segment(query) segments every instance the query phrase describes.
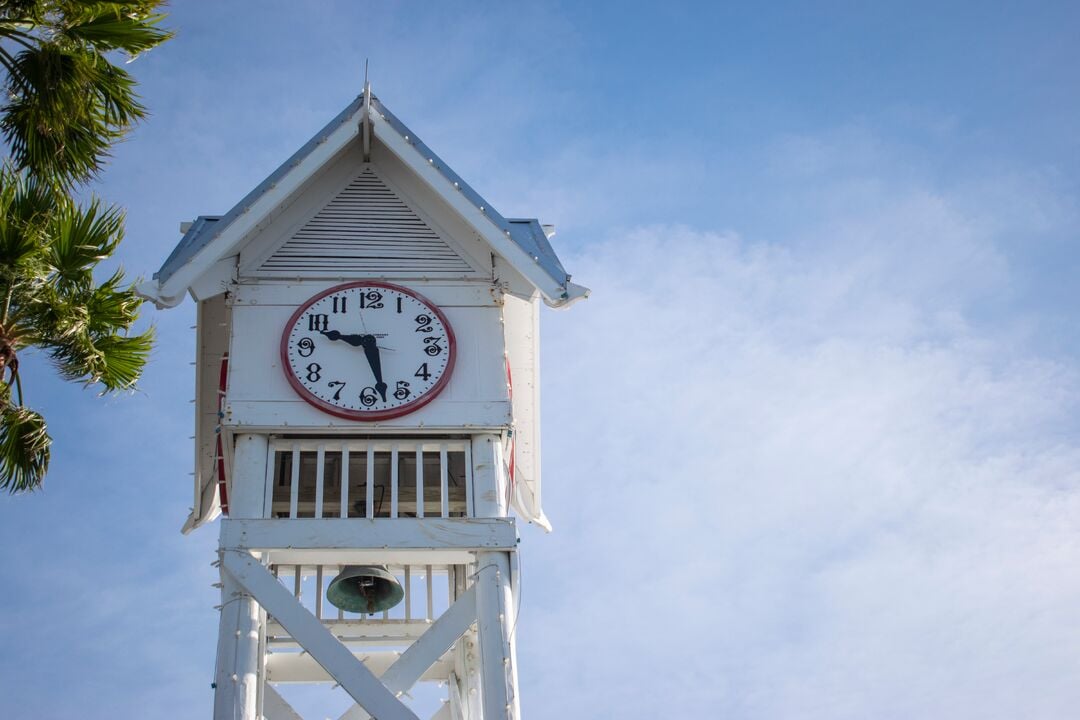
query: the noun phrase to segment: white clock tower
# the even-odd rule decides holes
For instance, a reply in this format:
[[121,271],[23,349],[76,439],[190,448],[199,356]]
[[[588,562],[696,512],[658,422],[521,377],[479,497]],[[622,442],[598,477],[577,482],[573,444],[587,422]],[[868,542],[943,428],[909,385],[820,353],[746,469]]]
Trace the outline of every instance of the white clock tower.
[[183,239],[141,293],[160,307],[175,306],[188,294],[197,302],[197,393],[195,503],[185,533],[224,515],[220,523],[221,616],[214,687],[216,720],[298,719],[277,688],[285,683],[337,684],[356,702],[342,718],[417,719],[407,699],[415,683],[435,680],[445,688],[444,703],[434,717],[470,720],[520,717],[514,637],[518,581],[516,517],[548,528],[540,496],[538,324],[540,302],[564,308],[589,292],[573,283],[547,240],[553,231],[536,220],[504,218],[367,90],[223,216],[202,216],[183,226]]

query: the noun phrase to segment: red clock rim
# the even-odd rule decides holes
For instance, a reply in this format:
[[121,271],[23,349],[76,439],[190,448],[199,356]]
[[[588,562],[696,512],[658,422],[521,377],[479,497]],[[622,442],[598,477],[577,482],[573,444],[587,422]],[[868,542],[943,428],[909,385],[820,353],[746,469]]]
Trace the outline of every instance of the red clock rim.
[[[449,321],[439,307],[423,295],[406,287],[385,282],[360,280],[333,286],[310,298],[297,308],[286,324],[281,337],[279,352],[282,370],[291,386],[303,400],[322,411],[341,418],[366,422],[371,422],[399,417],[416,411],[435,399],[448,383],[456,362],[456,339]],[[416,399],[396,408],[372,411],[350,410],[333,405],[313,395],[291,372],[287,349],[289,335],[292,328],[306,310],[323,298],[336,292],[357,287],[373,287],[385,288],[409,295],[423,303],[433,311],[446,329],[448,342],[448,362],[442,376],[428,392]]]

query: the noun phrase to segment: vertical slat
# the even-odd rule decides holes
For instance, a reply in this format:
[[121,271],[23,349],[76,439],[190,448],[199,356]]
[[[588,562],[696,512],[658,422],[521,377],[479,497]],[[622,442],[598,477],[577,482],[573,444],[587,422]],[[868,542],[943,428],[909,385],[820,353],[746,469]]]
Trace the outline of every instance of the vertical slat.
[[390,518],[398,518],[398,446],[395,442],[391,448],[391,497]]
[[441,507],[441,516],[445,518],[449,516],[448,468],[448,455],[446,442],[440,445],[439,463],[440,461],[440,485]]
[[316,488],[314,518],[322,518],[323,513],[325,454],[325,445],[320,443],[317,448],[316,469]]
[[411,566],[407,565],[404,568],[404,586],[405,594],[404,598],[405,606],[405,620],[407,621],[411,620],[411,603],[412,599],[411,578]]
[[467,441],[464,446],[464,456],[465,478],[464,478],[466,494],[466,508],[465,513],[466,517],[474,517],[473,492],[473,480],[471,450],[471,442]]
[[370,519],[374,518],[374,490],[375,468],[375,461],[374,446],[370,443],[367,447],[366,462],[366,517]]
[[427,613],[425,617],[429,620],[434,620],[433,603],[433,581],[432,566],[427,564],[426,569]]
[[267,454],[266,475],[264,487],[264,507],[262,517],[269,519],[273,517],[273,512],[272,508],[273,504],[276,472],[275,463],[277,456],[277,448],[276,444],[272,442],[268,442],[267,447]]
[[349,500],[349,449],[347,445],[343,443],[341,453],[341,470],[340,474],[341,480],[340,511],[340,518],[348,518]]
[[294,594],[298,602],[301,601],[301,595],[302,569],[302,565],[294,565]]
[[424,499],[423,468],[423,446],[418,441],[415,454],[416,460],[416,518],[424,518]]
[[455,588],[455,575],[452,566],[448,565],[446,567],[447,571],[448,589],[448,607],[453,604],[456,597]]
[[290,518],[296,518],[298,513],[299,475],[300,477],[300,449],[298,443],[294,443],[292,449],[291,487],[290,488]]
[[315,612],[316,618],[322,620],[323,602],[323,565],[317,565],[316,576]]

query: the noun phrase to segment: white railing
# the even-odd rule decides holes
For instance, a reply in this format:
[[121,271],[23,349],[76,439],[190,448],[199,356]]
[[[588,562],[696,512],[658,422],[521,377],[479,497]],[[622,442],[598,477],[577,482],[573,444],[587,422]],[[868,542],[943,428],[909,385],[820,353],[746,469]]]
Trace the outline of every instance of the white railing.
[[[373,614],[345,612],[329,603],[325,595],[330,583],[342,568],[336,565],[281,565],[271,565],[271,571],[317,619],[321,620],[335,636],[344,642],[374,645],[410,642],[423,633],[471,584],[466,565],[389,565],[388,569],[398,580],[404,591],[404,597],[400,603],[389,610]],[[267,642],[277,647],[288,647],[295,644],[289,633],[270,617],[267,626]]]
[[387,439],[383,440],[275,438],[270,441],[266,518],[473,517],[471,444],[465,439]]

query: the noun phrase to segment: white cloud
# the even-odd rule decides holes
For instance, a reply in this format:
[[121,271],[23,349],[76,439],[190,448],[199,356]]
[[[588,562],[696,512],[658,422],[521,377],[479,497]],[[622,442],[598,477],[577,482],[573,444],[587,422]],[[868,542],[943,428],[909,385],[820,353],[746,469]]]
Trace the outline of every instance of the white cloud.
[[670,225],[642,229],[568,258],[567,264],[596,294],[571,312],[545,318],[545,496],[556,534],[527,537],[522,655],[527,707],[540,717],[647,716],[772,718],[1065,717],[1077,703],[1080,582],[1077,578],[1080,446],[1075,442],[1078,380],[1072,368],[1011,346],[1008,334],[969,320],[981,300],[1011,282],[1011,267],[990,236],[947,196],[915,190],[839,208],[783,247]]

